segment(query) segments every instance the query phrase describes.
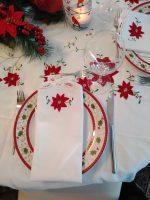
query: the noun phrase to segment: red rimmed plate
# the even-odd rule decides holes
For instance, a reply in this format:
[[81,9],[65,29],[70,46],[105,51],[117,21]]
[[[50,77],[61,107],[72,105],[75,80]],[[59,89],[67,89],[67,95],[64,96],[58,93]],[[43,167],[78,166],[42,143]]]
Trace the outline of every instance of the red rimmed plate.
[[[101,105],[97,99],[92,94],[87,91],[84,90],[84,142],[83,146],[84,146],[82,161],[82,173],[84,173],[91,169],[101,156],[105,147],[107,139],[108,131],[108,126],[105,113]],[[28,97],[20,109],[16,118],[15,124],[14,127],[14,136],[15,146],[18,154],[21,160],[28,169],[31,169],[31,165],[33,156],[34,146],[34,119],[35,111],[37,100],[37,91],[36,91]]]
[[[149,74],[150,74],[150,58],[148,58],[142,57],[142,53],[141,55],[137,53],[134,51],[126,51],[126,59],[135,67],[144,73]],[[143,13],[150,14],[150,1],[146,1],[148,2],[144,2],[135,7],[132,8],[133,11],[135,11]]]

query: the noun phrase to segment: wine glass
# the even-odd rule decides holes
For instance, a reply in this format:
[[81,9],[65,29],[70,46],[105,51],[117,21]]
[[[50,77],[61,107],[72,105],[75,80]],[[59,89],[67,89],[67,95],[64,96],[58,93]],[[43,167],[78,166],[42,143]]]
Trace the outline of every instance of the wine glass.
[[[109,30],[102,30],[95,34],[92,38],[87,44],[84,51],[84,59],[85,65],[90,73],[94,74],[99,75],[99,82],[102,87],[107,86],[103,84],[104,77],[106,77],[109,79],[109,75],[110,75],[117,71],[117,70],[121,65],[123,61],[125,54],[124,43],[121,37],[116,32]],[[110,82],[112,82],[108,80],[108,84]]]

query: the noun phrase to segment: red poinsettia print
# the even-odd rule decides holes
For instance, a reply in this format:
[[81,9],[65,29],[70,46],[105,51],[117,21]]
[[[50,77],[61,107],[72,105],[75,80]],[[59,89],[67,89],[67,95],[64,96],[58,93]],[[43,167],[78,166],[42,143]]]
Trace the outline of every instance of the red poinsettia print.
[[7,83],[9,87],[12,86],[16,86],[17,84],[17,82],[20,78],[18,74],[16,73],[11,73],[9,71],[7,77],[3,78],[3,79],[5,82],[6,85]]
[[137,26],[133,21],[131,26],[130,24],[130,28],[132,29],[129,30],[131,38],[132,37],[136,37],[138,40],[141,36],[142,38],[142,36],[144,33],[142,30],[142,26]]
[[125,0],[125,2],[130,2],[132,4],[136,3],[137,5],[139,2],[139,0]]
[[[61,66],[53,66],[45,65],[47,66],[45,70],[44,71],[44,75],[47,76],[52,75],[59,74],[61,70]],[[47,81],[48,78],[46,76],[44,81]]]
[[96,81],[103,86],[105,86],[107,82],[114,83],[114,78],[112,77],[118,73],[118,71],[115,72],[109,75],[104,76],[100,76],[96,74],[93,73],[92,75],[93,75],[92,79],[91,79],[93,82]]
[[68,106],[66,105],[68,104],[66,104],[69,99],[67,96],[66,98],[64,94],[61,95],[57,94],[56,97],[52,97],[53,102],[52,103],[50,106],[54,107],[54,111],[56,109],[60,112],[61,109]]
[[104,63],[111,69],[115,67],[115,63],[112,62],[109,57],[106,57],[102,58],[97,58],[97,61],[101,63]]
[[91,79],[87,79],[86,77],[84,78],[79,78],[78,81],[79,84],[82,85],[83,89],[87,89],[86,90],[90,91],[90,87],[92,84],[92,80]]
[[126,83],[124,80],[122,83],[122,85],[118,85],[118,92],[120,93],[120,97],[125,97],[123,98],[127,99],[129,95],[134,95],[133,92],[132,88],[134,87],[130,85],[130,82]]
[[[103,63],[108,67],[111,69],[115,68],[115,63],[112,62],[109,57],[105,57],[103,58],[96,58],[97,61],[91,62],[90,63],[91,68],[93,64],[94,65],[97,65],[99,63]],[[98,63],[97,64],[97,62],[98,62]]]
[[17,36],[17,27],[25,24],[26,23],[22,21],[22,17],[24,14],[24,12],[20,11],[16,11],[15,13],[14,9],[14,6],[12,5],[10,5],[7,12],[6,13],[4,17],[0,19],[0,35],[4,36],[5,38],[6,33],[7,33],[14,38]]

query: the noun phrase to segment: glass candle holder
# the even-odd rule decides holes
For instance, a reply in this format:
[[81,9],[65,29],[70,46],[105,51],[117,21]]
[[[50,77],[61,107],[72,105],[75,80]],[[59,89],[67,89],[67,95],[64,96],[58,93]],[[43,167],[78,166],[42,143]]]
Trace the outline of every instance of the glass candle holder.
[[67,20],[72,27],[78,30],[80,30],[84,29],[88,27],[91,20],[92,14],[92,0],[63,0],[64,8]]

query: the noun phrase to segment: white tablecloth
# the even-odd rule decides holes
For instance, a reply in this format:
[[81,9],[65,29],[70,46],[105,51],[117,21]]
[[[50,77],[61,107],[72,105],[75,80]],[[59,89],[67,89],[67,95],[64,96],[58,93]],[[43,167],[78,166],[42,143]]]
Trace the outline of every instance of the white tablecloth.
[[[53,54],[44,60],[38,60],[30,61],[24,58],[21,62],[22,66],[18,65],[19,67],[15,70],[20,75],[26,97],[30,95],[35,90],[38,88],[40,82],[44,81],[38,77],[43,74],[45,68],[44,63],[50,65],[61,66],[61,72],[73,72],[84,68],[83,52],[85,45],[92,35],[101,29],[108,27],[110,26],[101,21],[97,13],[99,5],[97,1],[93,7],[93,18],[89,28],[83,31],[77,31],[68,26],[64,23],[60,23],[56,25],[49,25],[51,26],[42,25],[50,42],[54,48]],[[150,162],[149,148],[150,144],[150,127],[149,130],[143,128],[137,148],[132,149],[132,145],[128,142],[124,143],[124,136],[117,134],[117,150],[119,153],[117,154],[118,172],[116,175],[112,174],[111,167],[110,143],[109,136],[106,147],[101,157],[94,166],[93,168],[83,175],[83,185],[95,183],[101,183],[104,181],[110,182],[131,181],[134,179],[136,173]],[[4,185],[23,190],[32,190],[69,187],[74,186],[81,186],[78,184],[64,184],[48,182],[34,182],[30,180],[30,172],[22,162],[17,154],[12,155],[13,137],[13,129],[15,117],[15,110],[14,113],[9,120],[9,127],[7,131],[0,130],[0,137],[5,138],[5,146],[1,149],[0,164],[0,185]],[[140,74],[140,72],[125,60],[124,61],[119,73],[114,77],[116,85],[121,84],[124,79],[127,82],[130,75]],[[101,95],[98,91],[93,94],[98,98],[106,110],[106,95]],[[137,95],[136,99],[137,109],[138,109],[140,97],[142,105],[142,98]],[[139,93],[136,93],[144,97],[145,93],[142,93],[141,89],[136,87]],[[8,73],[1,67],[1,75],[5,76]],[[130,124],[125,124],[121,129],[125,129]],[[116,86],[114,84],[114,91],[119,95],[117,92]],[[127,101],[123,98],[120,98],[120,101]],[[126,155],[126,159],[124,159],[124,155]],[[4,63],[5,67],[8,65]],[[4,84],[1,81],[0,84]],[[145,136],[147,139],[145,142]]]

